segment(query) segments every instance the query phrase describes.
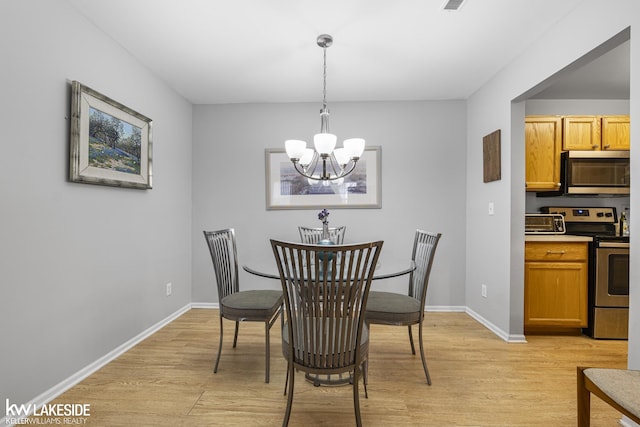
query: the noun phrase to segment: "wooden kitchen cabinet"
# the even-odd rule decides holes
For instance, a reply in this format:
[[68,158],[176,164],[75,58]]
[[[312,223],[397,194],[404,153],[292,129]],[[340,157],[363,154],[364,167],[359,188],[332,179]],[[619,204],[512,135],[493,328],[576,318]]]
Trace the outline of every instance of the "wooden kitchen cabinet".
[[627,115],[617,115],[613,116],[602,116],[601,123],[601,146],[603,150],[630,150],[630,117]]
[[601,133],[600,118],[597,116],[563,116],[563,137],[562,148],[564,151],[573,150],[601,150]]
[[562,118],[558,116],[526,116],[525,121],[525,144],[526,162],[525,169],[526,191],[556,191],[560,185],[560,157],[562,141]]
[[576,329],[587,327],[588,323],[587,299],[588,285],[588,242],[556,242],[538,241],[525,243],[525,265],[524,320],[525,332],[530,332],[542,329]]
[[601,116],[563,116],[563,138],[562,149],[565,151],[570,150],[605,151],[626,150],[630,150],[630,119],[628,115],[605,115]]

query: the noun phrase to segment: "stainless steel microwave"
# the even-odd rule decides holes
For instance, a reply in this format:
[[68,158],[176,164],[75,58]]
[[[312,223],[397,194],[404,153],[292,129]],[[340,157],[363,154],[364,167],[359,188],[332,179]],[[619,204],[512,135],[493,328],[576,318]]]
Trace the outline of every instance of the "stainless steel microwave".
[[630,151],[568,151],[561,154],[561,185],[559,191],[540,194],[540,196],[567,195],[630,195]]

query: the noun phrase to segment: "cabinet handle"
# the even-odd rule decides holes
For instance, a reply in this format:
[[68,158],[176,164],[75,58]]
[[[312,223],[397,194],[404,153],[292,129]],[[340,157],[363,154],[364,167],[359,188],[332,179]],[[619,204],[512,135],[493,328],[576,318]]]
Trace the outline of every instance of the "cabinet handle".
[[610,148],[610,146],[608,143],[606,146],[605,144],[603,148],[606,149]]
[[566,253],[566,251],[565,250],[557,251],[547,250],[547,255],[553,255],[551,254],[558,255],[562,255]]

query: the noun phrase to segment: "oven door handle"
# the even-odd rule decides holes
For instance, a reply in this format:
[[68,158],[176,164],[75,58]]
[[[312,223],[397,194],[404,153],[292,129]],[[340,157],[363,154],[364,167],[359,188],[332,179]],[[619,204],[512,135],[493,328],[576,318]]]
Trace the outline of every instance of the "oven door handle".
[[602,241],[598,243],[598,247],[601,248],[619,248],[628,249],[631,245],[627,242],[608,242]]

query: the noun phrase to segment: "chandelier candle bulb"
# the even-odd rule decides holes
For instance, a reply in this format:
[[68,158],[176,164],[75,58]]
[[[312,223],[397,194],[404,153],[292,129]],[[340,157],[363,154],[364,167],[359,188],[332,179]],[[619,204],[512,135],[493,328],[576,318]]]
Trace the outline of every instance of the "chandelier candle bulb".
[[330,155],[335,148],[337,141],[337,136],[333,134],[327,133],[319,133],[314,135],[314,145],[317,152],[322,155],[323,154]]
[[306,142],[301,140],[286,140],[285,143],[285,149],[287,154],[290,159],[301,159],[306,149]]
[[307,167],[313,161],[315,153],[313,149],[307,148],[304,150],[304,154],[300,157],[299,163],[304,167]]
[[335,149],[333,153],[337,162],[340,167],[344,169],[345,165],[346,166],[350,159],[350,157],[346,148],[337,148],[339,149]]
[[345,140],[343,144],[346,152],[349,158],[354,159],[359,159],[362,155],[364,151],[365,145],[365,140],[361,138],[351,138]]

